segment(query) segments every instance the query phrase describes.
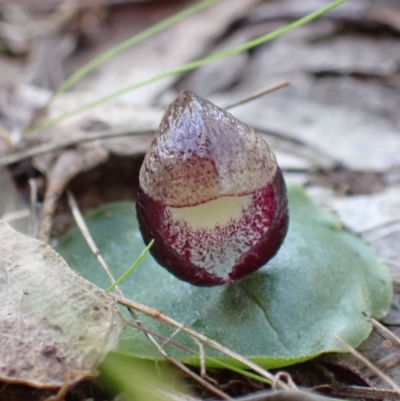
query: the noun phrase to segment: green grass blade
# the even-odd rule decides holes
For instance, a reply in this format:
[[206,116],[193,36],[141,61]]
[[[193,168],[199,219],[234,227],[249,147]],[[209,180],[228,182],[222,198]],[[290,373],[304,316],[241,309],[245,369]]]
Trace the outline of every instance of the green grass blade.
[[205,356],[206,361],[212,362],[215,365],[219,365],[220,368],[224,368],[240,374],[246,377],[256,380],[265,384],[271,385],[273,384],[270,380],[260,376],[260,375],[256,374],[244,369],[242,369],[226,362],[210,357]]
[[85,65],[77,71],[58,88],[52,98],[53,99],[70,88],[76,83],[93,70],[113,57],[118,54],[133,46],[151,36],[161,31],[191,15],[219,1],[220,0],[204,0],[196,4],[183,10],[160,22],[132,37],[100,55]]
[[151,240],[150,242],[140,255],[129,269],[123,274],[112,284],[105,290],[106,294],[112,290],[127,278],[136,268],[150,249],[154,243],[154,240]]
[[38,128],[41,129],[46,128],[57,124],[66,119],[93,108],[124,94],[134,90],[156,82],[168,77],[191,71],[204,65],[223,58],[245,51],[265,43],[278,37],[288,32],[304,25],[316,19],[335,8],[348,0],[337,0],[332,3],[294,22],[272,32],[240,45],[231,48],[213,55],[202,58],[186,64],[138,83],[128,86],[105,96],[72,111],[68,112]]

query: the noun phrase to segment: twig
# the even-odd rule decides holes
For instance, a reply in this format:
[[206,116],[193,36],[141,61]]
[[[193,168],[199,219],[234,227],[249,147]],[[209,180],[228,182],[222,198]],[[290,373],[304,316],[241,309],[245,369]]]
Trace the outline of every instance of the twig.
[[154,336],[164,340],[164,342],[161,347],[158,343],[153,343],[157,349],[168,361],[181,370],[205,388],[222,399],[230,400],[231,398],[212,384],[207,381],[206,378],[210,380],[211,379],[203,376],[199,376],[193,372],[187,367],[177,360],[166,353],[163,348],[168,343],[189,352],[194,352],[185,346],[174,341],[171,338],[181,330],[177,329],[169,338],[166,338],[145,328],[143,323],[136,325],[128,321],[127,324],[145,333],[150,339]]
[[[222,399],[228,400],[232,398],[193,372],[180,362],[166,353],[151,334],[146,331],[148,331],[143,324],[138,318],[133,310],[128,305],[128,310],[133,318],[137,322],[138,326],[142,327],[145,335],[156,348],[161,355],[172,364],[181,370],[205,388]],[[76,222],[81,232],[90,248],[105,271],[111,282],[114,284],[115,280],[111,272],[100,253],[88,229],[79,209],[76,201],[72,194],[68,190],[68,199],[70,207]],[[122,292],[117,285],[115,289],[121,298],[123,296]]]
[[400,387],[389,377],[385,374],[379,369],[371,362],[362,355],[338,336],[332,333],[333,338],[334,338],[351,354],[366,366],[378,376],[391,387],[400,395]]
[[172,339],[182,330],[180,328],[176,329],[168,338],[165,338],[165,340],[161,346],[161,348],[164,348],[167,344],[172,342],[173,341]]
[[136,131],[131,127],[120,127],[113,129],[99,132],[89,133],[86,135],[76,138],[70,138],[60,141],[41,144],[16,153],[11,154],[0,158],[0,166],[4,166],[18,162],[28,158],[34,157],[43,154],[79,144],[96,140],[129,135],[145,135],[152,134],[154,131]]
[[376,362],[376,366],[384,372],[386,372],[400,364],[400,354],[396,352],[394,352],[380,359]]
[[257,91],[236,102],[229,104],[223,108],[227,110],[241,105],[259,98],[265,95],[273,92],[282,88],[290,85],[289,81],[284,80],[268,86]]
[[368,319],[372,324],[375,331],[381,336],[385,339],[390,341],[393,345],[393,346],[399,350],[400,350],[400,338],[394,333],[387,328],[379,322],[373,318],[369,318],[371,319]]
[[[75,198],[71,192],[67,190],[68,203],[76,223],[95,257],[107,275],[112,284],[115,280],[105,261],[95,243],[89,231],[79,210],[78,205]],[[122,296],[122,294],[118,287],[116,289],[119,295]]]
[[[129,307],[146,315],[161,321],[173,327],[179,328],[194,338],[195,338],[238,361],[245,365],[261,376],[271,381],[271,385],[275,380],[275,376],[262,368],[258,365],[239,354],[214,341],[203,335],[198,333],[190,327],[187,327],[167,316],[160,311],[146,306],[122,297],[112,295],[119,304]],[[283,389],[290,389],[290,386],[278,379],[277,385]]]
[[21,219],[26,218],[30,216],[30,211],[27,209],[23,209],[21,210],[5,213],[2,217],[1,215],[0,219],[6,222],[9,222]]
[[206,367],[206,357],[203,345],[200,341],[194,338],[192,338],[196,343],[199,349],[200,367],[200,374],[202,378],[215,385],[216,387],[219,386],[219,383],[207,374]]
[[396,391],[384,389],[355,386],[349,386],[327,385],[322,385],[314,388],[311,390],[333,397],[339,397],[347,399],[355,399],[374,400],[391,399],[391,400],[400,398],[399,394]]
[[165,358],[188,375],[189,376],[200,384],[205,388],[211,392],[218,396],[222,399],[228,400],[232,399],[232,398],[220,390],[218,389],[213,385],[193,372],[191,370],[181,363],[173,358],[169,356],[162,350],[162,353],[164,353]]
[[278,372],[275,377],[274,384],[273,382],[272,388],[276,388],[277,387],[277,383],[283,378],[286,380],[290,388],[296,388],[296,386],[292,378],[289,373],[285,372],[281,371],[283,372]]
[[182,344],[175,341],[170,338],[167,338],[164,336],[155,332],[144,327],[136,324],[130,321],[127,321],[126,324],[132,327],[143,332],[151,335],[164,341],[162,347],[166,346],[164,344],[169,344],[181,349],[189,353],[193,353],[193,350],[189,348]]
[[270,390],[266,391],[260,392],[242,397],[236,398],[235,401],[288,401],[321,401],[321,396],[307,391],[273,391]]
[[204,348],[200,341],[194,338],[193,339],[196,343],[197,344],[199,349],[200,365],[200,373],[201,377],[206,378],[207,374],[206,375],[206,370],[205,355]]

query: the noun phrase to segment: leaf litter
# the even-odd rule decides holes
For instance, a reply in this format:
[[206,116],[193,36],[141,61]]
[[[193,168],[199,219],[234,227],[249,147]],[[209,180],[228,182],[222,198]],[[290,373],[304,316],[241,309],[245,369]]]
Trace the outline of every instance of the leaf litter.
[[7,224],[0,221],[0,378],[3,382],[26,384],[40,388],[60,388],[66,380],[70,384],[95,375],[97,367],[107,352],[116,347],[120,333],[123,327],[123,321],[114,300],[94,285],[75,274],[64,261],[50,246],[15,231]]

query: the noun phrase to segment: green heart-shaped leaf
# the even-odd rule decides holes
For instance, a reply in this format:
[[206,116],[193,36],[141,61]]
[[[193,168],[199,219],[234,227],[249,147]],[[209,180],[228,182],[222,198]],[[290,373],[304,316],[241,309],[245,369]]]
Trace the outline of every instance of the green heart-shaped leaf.
[[[148,254],[134,273],[122,283],[121,287],[126,297],[162,311],[169,316],[268,368],[275,368],[306,360],[323,353],[344,350],[331,335],[336,334],[352,346],[358,346],[369,334],[372,329],[367,317],[381,318],[388,312],[392,296],[391,278],[387,267],[380,263],[370,249],[358,239],[343,231],[332,216],[313,204],[300,187],[289,184],[290,228],[284,243],[276,257],[260,270],[231,285],[208,288],[196,287],[177,279],[161,267]],[[137,223],[134,203],[123,202],[103,206],[86,216],[86,222],[99,249],[117,279],[132,264],[144,248]],[[102,288],[110,286],[107,278],[91,253],[78,229],[74,227],[59,243],[58,250],[73,269]],[[121,338],[121,352],[139,357],[161,359],[142,333],[128,327]],[[199,363],[198,356],[169,344],[166,350],[178,359],[195,364]],[[174,333],[172,328],[144,316],[143,321],[148,329],[167,337]],[[197,344],[184,333],[178,333],[173,340],[198,351]],[[208,347],[205,355],[214,357],[214,361],[208,361],[209,365],[216,365],[215,358],[234,363]]]

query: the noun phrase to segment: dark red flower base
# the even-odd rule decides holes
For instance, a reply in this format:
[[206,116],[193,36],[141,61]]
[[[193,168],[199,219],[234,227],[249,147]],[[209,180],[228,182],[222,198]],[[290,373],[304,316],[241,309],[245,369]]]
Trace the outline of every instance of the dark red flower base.
[[288,215],[286,189],[282,174],[278,167],[275,177],[270,184],[273,196],[276,202],[274,214],[268,230],[262,239],[249,251],[243,255],[230,274],[228,281],[209,273],[186,260],[174,250],[166,241],[166,237],[162,230],[164,225],[162,220],[166,206],[159,202],[153,200],[139,187],[136,207],[140,230],[146,245],[154,238],[155,242],[150,251],[159,264],[163,266],[180,279],[198,286],[210,286],[228,284],[232,281],[240,279],[260,268],[276,254],[286,235],[288,227]]

